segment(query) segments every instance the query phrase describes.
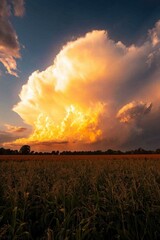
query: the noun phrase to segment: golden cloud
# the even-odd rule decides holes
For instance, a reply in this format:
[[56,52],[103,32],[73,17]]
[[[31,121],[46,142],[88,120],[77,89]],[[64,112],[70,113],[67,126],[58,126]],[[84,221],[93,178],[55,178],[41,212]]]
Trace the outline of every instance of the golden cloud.
[[159,36],[159,24],[157,23],[155,28],[150,30],[148,39],[140,46],[132,45],[127,47],[121,42],[115,42],[109,38],[107,31],[93,31],[78,39],[70,42],[65,45],[56,57],[52,65],[42,72],[38,71],[33,72],[28,81],[22,88],[20,95],[20,102],[14,106],[13,110],[20,115],[24,122],[32,126],[33,132],[28,138],[16,140],[15,144],[21,144],[26,143],[35,144],[45,142],[55,142],[59,143],[63,142],[72,143],[76,142],[85,143],[92,143],[109,139],[115,142],[121,135],[121,130],[124,133],[123,142],[125,142],[131,132],[132,124],[126,128],[119,122],[128,122],[133,119],[144,118],[147,112],[150,112],[152,105],[155,101],[155,97],[148,90],[148,86],[153,83],[155,74],[159,74],[159,67],[158,63],[160,59],[159,43],[153,44],[153,36]]

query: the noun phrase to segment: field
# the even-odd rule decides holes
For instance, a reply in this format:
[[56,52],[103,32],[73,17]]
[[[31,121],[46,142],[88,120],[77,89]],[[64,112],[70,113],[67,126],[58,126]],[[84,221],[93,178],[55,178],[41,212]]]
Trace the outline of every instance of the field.
[[21,240],[25,239],[42,240],[79,240],[83,239],[90,240],[114,239],[131,240],[156,240],[160,239],[160,155],[116,156],[44,156],[22,156],[0,156],[0,240],[18,239]]

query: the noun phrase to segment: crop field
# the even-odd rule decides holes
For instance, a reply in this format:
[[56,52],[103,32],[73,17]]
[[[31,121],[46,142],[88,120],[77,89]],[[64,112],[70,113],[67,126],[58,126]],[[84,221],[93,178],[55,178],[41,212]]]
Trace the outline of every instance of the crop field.
[[41,240],[100,240],[104,239],[108,240],[112,239],[133,240],[160,240],[160,155],[108,156],[99,155],[95,156],[49,156],[45,155],[39,156],[34,156],[30,155],[24,156],[21,155],[17,156],[0,156],[0,240],[24,239]]

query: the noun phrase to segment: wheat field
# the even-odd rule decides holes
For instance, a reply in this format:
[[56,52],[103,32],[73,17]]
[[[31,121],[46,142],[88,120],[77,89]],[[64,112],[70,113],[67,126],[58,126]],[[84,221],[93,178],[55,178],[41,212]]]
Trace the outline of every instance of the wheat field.
[[29,155],[25,156],[20,155],[18,156],[0,156],[0,240],[18,239],[21,240],[25,239],[42,240],[79,240],[83,239],[90,240],[113,239],[132,240],[156,240],[160,239],[160,155],[106,156],[101,155],[93,156],[33,156]]

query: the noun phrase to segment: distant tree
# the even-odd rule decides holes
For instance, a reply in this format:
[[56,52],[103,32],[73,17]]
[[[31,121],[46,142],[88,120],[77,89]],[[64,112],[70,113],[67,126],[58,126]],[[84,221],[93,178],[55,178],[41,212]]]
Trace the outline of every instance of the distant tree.
[[111,149],[108,149],[106,152],[106,154],[112,155],[115,154],[115,151]]
[[51,154],[54,155],[59,155],[59,151],[52,151]]
[[134,154],[146,154],[148,152],[142,148],[139,148],[134,150]]
[[160,154],[160,149],[156,149],[156,151],[154,151],[158,154]]
[[23,145],[20,149],[20,153],[25,155],[30,153],[30,146],[28,145]]
[[5,149],[4,148],[0,148],[0,155],[4,155],[5,153]]

